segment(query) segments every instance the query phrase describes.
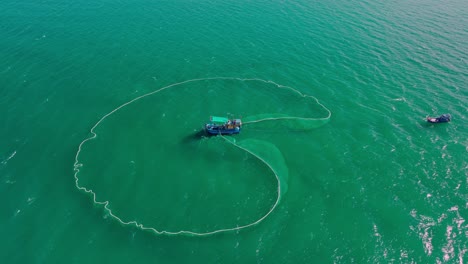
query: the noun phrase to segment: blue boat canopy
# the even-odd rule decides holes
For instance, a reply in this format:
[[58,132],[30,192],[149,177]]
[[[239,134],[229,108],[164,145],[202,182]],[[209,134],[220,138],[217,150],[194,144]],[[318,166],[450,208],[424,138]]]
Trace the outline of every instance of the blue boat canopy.
[[228,122],[229,119],[224,117],[211,116],[210,119],[211,122],[216,123],[224,124]]

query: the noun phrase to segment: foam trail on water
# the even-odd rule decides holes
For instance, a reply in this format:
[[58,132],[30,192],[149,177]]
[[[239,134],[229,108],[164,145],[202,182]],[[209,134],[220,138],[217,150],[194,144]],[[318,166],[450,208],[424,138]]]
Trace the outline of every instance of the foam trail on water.
[[280,152],[270,143],[251,140],[245,140],[238,143],[223,136],[220,136],[234,146],[250,154],[265,164],[272,172],[275,176],[277,181],[277,199],[268,212],[258,219],[253,222],[240,226],[204,232],[196,232],[188,230],[172,231],[159,230],[153,227],[146,226],[134,220],[130,221],[126,221],[115,214],[109,207],[109,201],[98,201],[96,193],[92,190],[80,185],[78,175],[83,164],[79,160],[79,156],[85,143],[96,138],[97,136],[95,129],[108,117],[128,105],[143,98],[160,92],[173,87],[189,83],[211,80],[235,80],[245,82],[249,81],[260,82],[274,85],[279,88],[284,89],[288,89],[304,97],[314,98],[315,102],[328,112],[327,117],[317,118],[313,118],[286,116],[280,116],[247,121],[243,124],[251,124],[266,121],[285,120],[283,119],[310,121],[328,121],[331,116],[331,111],[322,104],[315,97],[303,94],[297,90],[290,87],[278,84],[272,81],[255,78],[216,77],[215,77],[202,78],[187,80],[169,85],[135,98],[117,107],[102,117],[90,130],[91,136],[85,139],[79,144],[77,152],[75,156],[74,171],[75,185],[77,189],[91,195],[93,200],[94,204],[102,206],[109,216],[123,225],[128,226],[133,226],[142,230],[152,232],[158,235],[178,235],[201,236],[207,236],[219,233],[237,231],[259,224],[265,219],[277,208],[282,196],[287,191],[287,167],[282,169],[280,165],[277,169],[253,150],[249,149],[249,145],[260,145],[271,149],[277,156],[277,160],[284,162]]

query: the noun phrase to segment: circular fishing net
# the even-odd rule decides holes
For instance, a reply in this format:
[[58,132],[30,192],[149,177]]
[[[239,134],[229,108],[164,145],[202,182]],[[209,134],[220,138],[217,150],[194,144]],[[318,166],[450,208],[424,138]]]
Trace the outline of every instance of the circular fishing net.
[[[266,80],[217,77],[190,80],[170,85],[138,97],[116,108],[101,118],[91,129],[90,136],[82,141],[77,152],[74,166],[76,187],[91,196],[94,203],[103,206],[109,216],[123,225],[132,226],[158,234],[202,236],[239,230],[258,224],[268,217],[275,209],[288,188],[288,173],[287,160],[274,142],[287,140],[294,132],[312,129],[325,124],[330,118],[331,112],[314,97],[303,94],[295,89]],[[241,134],[230,136],[206,136],[202,128],[211,115],[243,119]]]

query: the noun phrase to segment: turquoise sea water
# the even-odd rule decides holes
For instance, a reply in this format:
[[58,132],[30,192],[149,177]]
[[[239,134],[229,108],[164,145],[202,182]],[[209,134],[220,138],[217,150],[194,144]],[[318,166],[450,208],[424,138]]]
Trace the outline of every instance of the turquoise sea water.
[[[466,263],[468,247],[468,88],[468,6],[464,0],[434,1],[293,1],[118,1],[2,0],[0,6],[0,196],[3,203],[0,211],[1,263],[435,263]],[[287,86],[318,99],[332,113],[330,120],[303,127],[293,122],[245,125],[241,134],[230,138],[243,146],[253,147],[280,175],[286,189],[277,206],[262,222],[248,228],[206,236],[161,235],[119,222],[88,194],[76,188],[74,165],[79,145],[93,134],[89,131],[102,117],[128,101],[167,86],[189,80],[215,77],[255,78]],[[272,208],[278,196],[278,183],[269,166],[219,137],[203,138],[198,132],[210,115],[236,114],[247,118],[286,114],[321,119],[328,113],[316,103],[283,92],[272,83],[229,79],[207,79],[182,84],[139,100],[113,114],[96,128],[98,138],[86,142],[80,155],[79,183],[94,190],[98,201],[109,201],[109,206],[124,222],[137,221],[160,231],[188,230],[204,232],[246,225],[262,217]],[[450,124],[427,125],[424,116],[451,113],[454,119]]]

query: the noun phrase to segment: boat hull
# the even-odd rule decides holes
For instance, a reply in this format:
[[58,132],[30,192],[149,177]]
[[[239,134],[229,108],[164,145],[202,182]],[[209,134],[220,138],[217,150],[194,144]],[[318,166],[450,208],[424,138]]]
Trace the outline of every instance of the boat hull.
[[240,128],[238,127],[236,127],[232,129],[223,128],[222,126],[217,126],[208,124],[205,126],[205,130],[207,134],[214,135],[226,135],[239,134],[240,132]]
[[427,122],[432,123],[446,123],[451,121],[451,116],[447,114],[445,114],[438,117],[428,117],[426,118]]

